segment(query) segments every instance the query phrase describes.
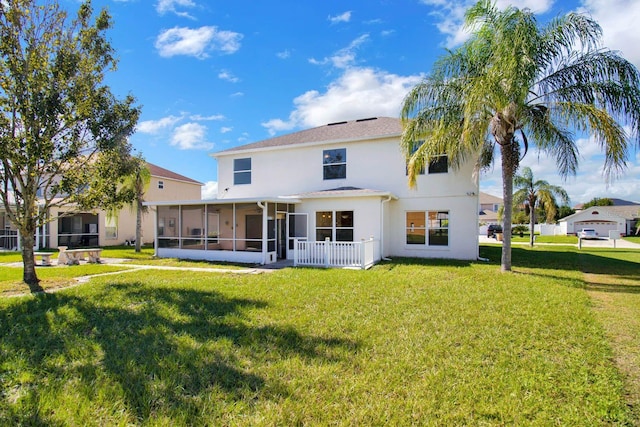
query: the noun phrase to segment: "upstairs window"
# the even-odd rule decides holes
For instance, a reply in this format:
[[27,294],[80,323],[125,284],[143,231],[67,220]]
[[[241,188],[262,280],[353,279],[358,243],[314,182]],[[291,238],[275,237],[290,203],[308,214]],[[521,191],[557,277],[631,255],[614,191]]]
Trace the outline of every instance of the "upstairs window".
[[346,148],[340,149],[323,150],[323,180],[342,179],[346,179]]
[[164,189],[164,182],[161,180],[159,180],[158,183],[158,189]]
[[[448,159],[447,155],[439,155],[431,158],[427,169],[429,174],[446,173],[448,172]],[[418,141],[413,143],[411,150],[410,155],[413,155],[420,147],[425,141]],[[425,167],[423,166],[418,173],[420,175],[425,175]],[[407,176],[408,174],[408,162],[407,160],[406,171]]]
[[[411,148],[410,156],[412,156],[424,142],[425,141],[417,141],[415,142],[414,142]],[[418,173],[420,175],[424,175],[425,173],[425,169],[423,165]],[[409,163],[407,159],[406,169],[405,170],[405,174],[408,175],[408,171]]]
[[431,159],[428,169],[428,174],[447,173],[448,171],[448,157],[445,155],[440,155]]
[[251,184],[251,158],[241,158],[239,159],[234,159],[234,185]]

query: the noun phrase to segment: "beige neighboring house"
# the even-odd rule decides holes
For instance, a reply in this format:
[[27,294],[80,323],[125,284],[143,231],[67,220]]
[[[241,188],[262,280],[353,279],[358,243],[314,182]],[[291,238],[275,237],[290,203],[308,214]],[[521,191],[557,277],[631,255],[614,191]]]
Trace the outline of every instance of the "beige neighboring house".
[[479,234],[485,234],[488,225],[499,224],[498,217],[498,211],[503,204],[503,200],[500,198],[480,191],[479,196],[479,203],[478,218]]
[[[67,216],[63,216],[49,223],[41,229],[36,237],[36,248],[55,248],[59,246],[78,247],[96,247],[122,245],[135,240],[136,216],[135,210],[124,207],[119,214],[117,219],[108,217],[103,209],[89,212],[74,213]],[[149,186],[145,194],[145,201],[171,201],[200,199],[202,183],[153,164],[147,163],[151,173],[151,178]],[[0,212],[0,249],[18,249],[18,244],[17,232],[8,219],[5,212]],[[142,229],[142,243],[152,243],[154,239],[154,223],[153,212],[143,216]],[[71,208],[66,209],[52,209],[51,216],[57,216],[61,212],[70,212]]]

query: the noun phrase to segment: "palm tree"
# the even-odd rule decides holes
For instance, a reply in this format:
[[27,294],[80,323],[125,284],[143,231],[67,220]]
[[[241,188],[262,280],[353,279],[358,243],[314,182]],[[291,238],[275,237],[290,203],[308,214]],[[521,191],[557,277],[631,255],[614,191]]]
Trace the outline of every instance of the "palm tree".
[[[557,18],[544,27],[539,26],[532,11],[510,7],[500,11],[488,0],[481,0],[466,12],[466,24],[473,32],[471,38],[460,47],[439,59],[435,64],[431,74],[409,92],[402,106],[403,132],[401,144],[409,165],[409,185],[415,186],[417,173],[433,156],[446,154],[453,170],[466,162],[475,160],[477,172],[493,164],[497,150],[501,155],[504,207],[504,238],[501,261],[501,271],[511,271],[511,230],[513,179],[521,160],[528,150],[529,141],[535,141],[538,150],[553,157],[562,178],[577,172],[579,154],[575,139],[577,134],[590,133],[605,153],[605,178],[611,179],[624,170],[632,141],[640,146],[640,76],[637,69],[617,53],[600,47],[601,27],[588,16],[572,13]],[[415,141],[425,141],[414,153]]]
[[517,190],[513,195],[513,205],[525,204],[525,211],[529,213],[530,227],[530,246],[534,247],[534,228],[536,221],[536,209],[540,208],[544,209],[546,216],[546,221],[551,222],[555,220],[558,204],[555,197],[560,198],[564,204],[569,204],[569,199],[568,195],[562,187],[551,185],[546,181],[542,180],[534,181],[533,174],[529,167],[522,167],[522,174],[514,176],[513,185]]
[[[147,163],[139,156],[132,158],[133,163],[130,174],[125,177],[119,191],[123,199],[129,201],[128,205],[131,211],[135,210],[136,218],[135,252],[141,252],[142,230],[142,215],[148,212],[148,207],[144,205],[144,196],[151,180],[151,173]],[[108,217],[117,218],[120,208],[115,208],[108,211]]]

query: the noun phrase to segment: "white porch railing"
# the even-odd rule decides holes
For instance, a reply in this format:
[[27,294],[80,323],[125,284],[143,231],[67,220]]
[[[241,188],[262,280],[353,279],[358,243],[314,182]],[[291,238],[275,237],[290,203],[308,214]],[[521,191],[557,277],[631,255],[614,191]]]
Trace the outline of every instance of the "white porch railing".
[[358,242],[335,242],[327,240],[318,242],[305,241],[296,239],[294,241],[294,266],[315,266],[344,268],[348,267],[353,268],[366,269],[372,266],[375,262],[376,247],[377,241],[372,238]]

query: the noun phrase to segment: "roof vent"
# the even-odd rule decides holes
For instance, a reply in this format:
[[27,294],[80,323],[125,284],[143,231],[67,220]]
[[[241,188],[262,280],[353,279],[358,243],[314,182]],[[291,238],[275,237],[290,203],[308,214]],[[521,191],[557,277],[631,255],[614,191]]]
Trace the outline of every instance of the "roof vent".
[[366,121],[377,120],[377,117],[372,117],[368,118],[360,119],[356,120],[356,122],[362,122]]
[[346,121],[343,121],[339,122],[329,123],[328,126],[333,126],[338,125],[345,124],[348,122]]

